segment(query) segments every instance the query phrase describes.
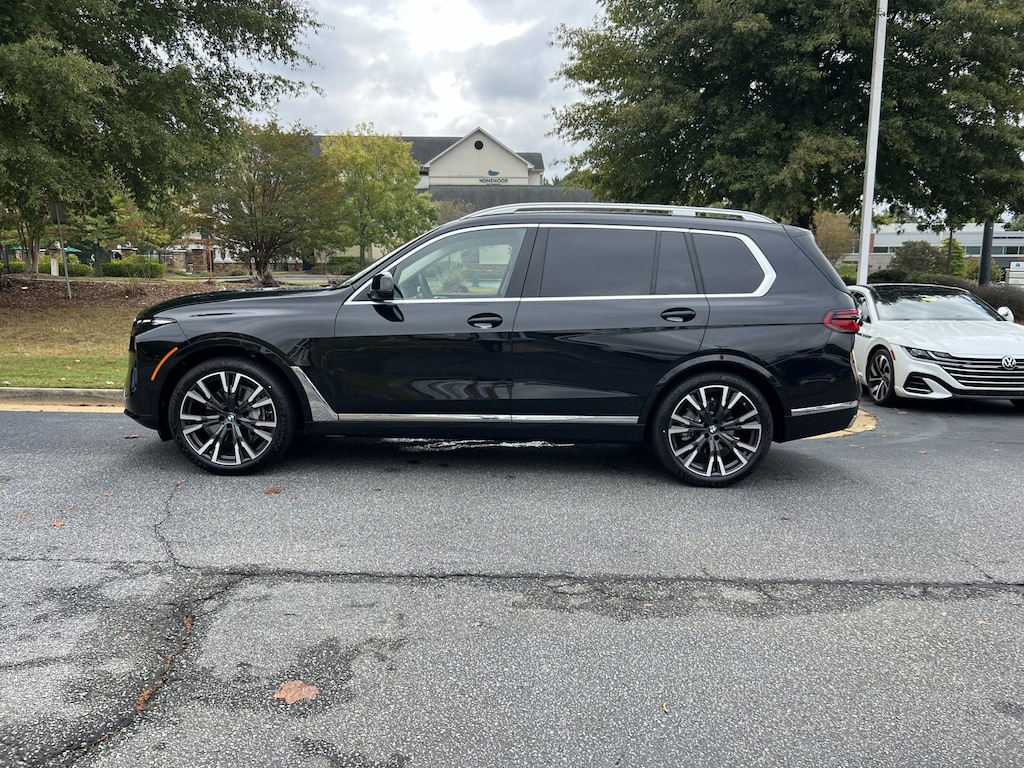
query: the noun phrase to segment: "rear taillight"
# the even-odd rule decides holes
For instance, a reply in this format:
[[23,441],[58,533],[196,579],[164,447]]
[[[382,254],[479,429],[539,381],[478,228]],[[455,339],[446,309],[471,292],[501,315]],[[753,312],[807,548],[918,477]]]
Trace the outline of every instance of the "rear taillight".
[[833,330],[846,333],[857,333],[861,326],[859,309],[840,309],[829,311],[825,316],[822,323],[827,327]]

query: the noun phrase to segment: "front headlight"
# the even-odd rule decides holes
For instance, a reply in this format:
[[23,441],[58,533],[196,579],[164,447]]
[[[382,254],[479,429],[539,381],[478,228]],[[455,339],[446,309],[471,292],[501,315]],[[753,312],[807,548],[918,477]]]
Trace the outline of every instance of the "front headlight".
[[951,355],[945,352],[927,350],[919,348],[906,347],[902,347],[907,354],[917,359],[932,360],[946,360],[953,359]]
[[155,328],[175,322],[174,319],[162,317],[152,317],[141,319],[137,318],[133,321],[132,330],[132,335],[137,335]]

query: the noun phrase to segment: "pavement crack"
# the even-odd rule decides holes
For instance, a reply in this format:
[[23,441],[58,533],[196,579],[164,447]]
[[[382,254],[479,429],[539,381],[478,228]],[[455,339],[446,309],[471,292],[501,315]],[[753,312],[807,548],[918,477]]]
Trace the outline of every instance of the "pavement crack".
[[182,628],[177,645],[165,659],[160,675],[154,683],[138,695],[135,708],[136,713],[144,713],[147,709],[151,698],[169,682],[173,665],[178,656],[183,653],[192,637],[193,621],[192,616],[186,614],[181,617]]
[[174,552],[173,547],[162,529],[170,519],[173,513],[173,502],[178,490],[184,484],[178,481],[173,484],[163,504],[163,513],[161,517],[155,521],[152,528],[154,538],[166,554],[166,560],[171,563],[172,567],[177,569],[181,567]]
[[972,568],[982,575],[986,580],[994,584],[999,582],[997,578],[984,570],[980,565],[963,555],[956,555],[960,561]]

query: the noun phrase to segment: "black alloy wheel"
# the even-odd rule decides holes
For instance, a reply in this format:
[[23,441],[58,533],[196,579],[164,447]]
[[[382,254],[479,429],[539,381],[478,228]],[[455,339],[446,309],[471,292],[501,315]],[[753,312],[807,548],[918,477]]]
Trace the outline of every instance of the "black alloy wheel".
[[890,406],[895,403],[896,397],[894,390],[894,383],[895,379],[893,358],[887,349],[878,349],[872,352],[867,364],[866,374],[868,394],[874,403],[881,406]]
[[288,448],[294,437],[296,426],[295,410],[286,385],[280,375],[266,366],[240,358],[218,358],[201,363],[187,373],[174,388],[169,405],[169,423],[172,435],[187,458],[199,467],[216,474],[246,474],[268,465]]
[[667,469],[688,484],[704,487],[723,487],[738,482],[751,473],[768,452],[773,437],[773,418],[769,404],[759,389],[746,379],[727,373],[706,373],[687,379],[673,387],[663,399],[654,414],[651,439],[654,452]]

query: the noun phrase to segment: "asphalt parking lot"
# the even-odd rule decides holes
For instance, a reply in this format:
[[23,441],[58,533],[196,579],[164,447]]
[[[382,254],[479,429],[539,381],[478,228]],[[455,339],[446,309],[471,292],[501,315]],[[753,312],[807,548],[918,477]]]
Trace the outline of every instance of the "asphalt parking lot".
[[662,472],[642,447],[316,439],[265,475],[220,479],[194,470],[176,451],[107,406],[68,405],[0,412],[0,543],[3,620],[0,630],[0,765],[151,766],[863,765],[1015,766],[1024,761],[1024,648],[1021,490],[1022,416],[1004,402],[871,409],[874,429],[774,447],[760,473],[736,487],[717,491],[683,487]]

